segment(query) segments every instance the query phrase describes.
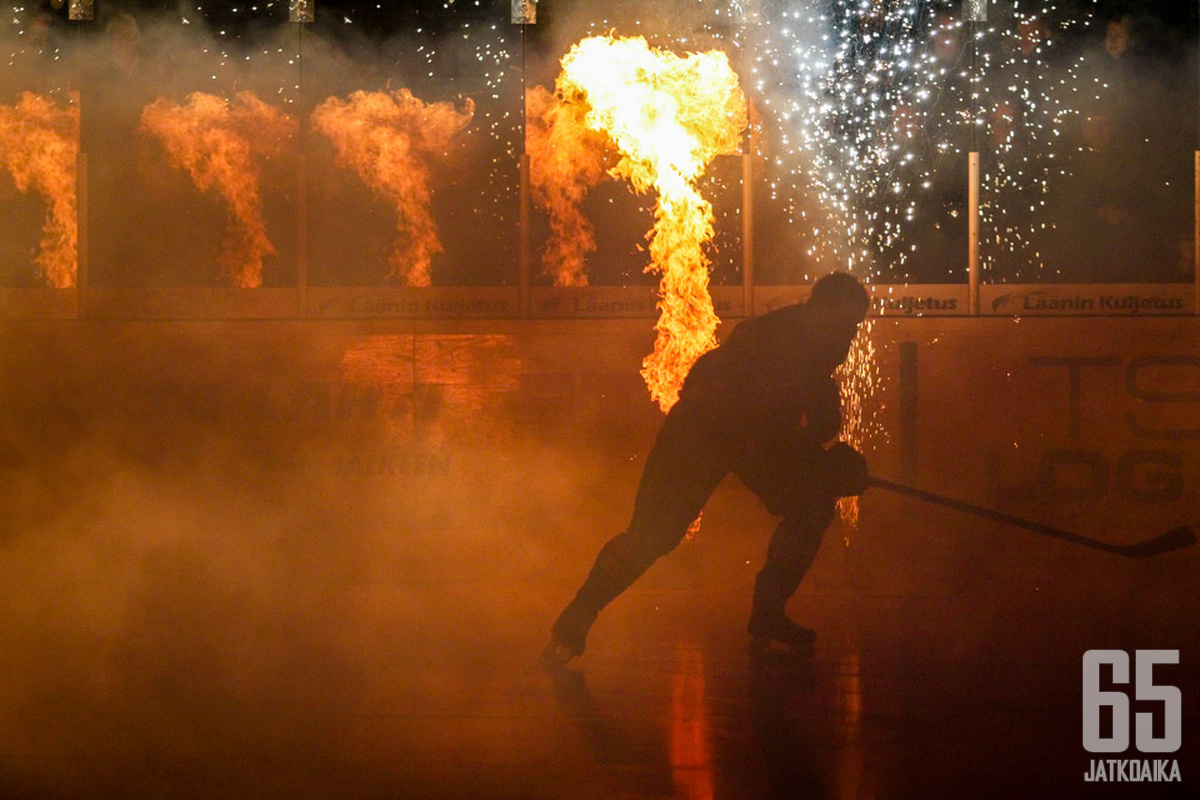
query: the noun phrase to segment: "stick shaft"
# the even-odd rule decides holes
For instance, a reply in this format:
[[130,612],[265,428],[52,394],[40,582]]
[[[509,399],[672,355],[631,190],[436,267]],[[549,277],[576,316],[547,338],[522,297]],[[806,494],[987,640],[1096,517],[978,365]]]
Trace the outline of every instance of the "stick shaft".
[[1002,523],[1079,545],[1121,555],[1130,555],[1130,547],[1101,542],[1047,525],[905,485],[896,483],[872,476],[869,481],[872,486],[946,507],[981,518]]

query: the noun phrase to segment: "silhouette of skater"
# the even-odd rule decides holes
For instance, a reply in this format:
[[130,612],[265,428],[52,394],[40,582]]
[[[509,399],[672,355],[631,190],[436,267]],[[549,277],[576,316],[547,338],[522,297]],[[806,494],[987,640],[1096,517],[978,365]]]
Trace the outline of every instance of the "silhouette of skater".
[[549,662],[562,664],[583,653],[587,634],[600,611],[682,540],[719,482],[731,471],[760,498],[771,513],[782,518],[770,540],[765,564],[756,579],[749,631],[757,647],[774,641],[803,652],[811,651],[816,633],[791,621],[783,609],[813,561],[826,528],[833,521],[836,498],[860,494],[867,487],[867,466],[861,455],[843,441],[824,447],[840,429],[840,398],[832,373],[845,359],[870,303],[865,287],[851,275],[837,271],[818,279],[806,303],[788,306],[740,323],[725,343],[698,359],[688,374],[676,404],[669,411],[646,462],[629,527],[603,546],[581,588],[555,621],[544,656]]

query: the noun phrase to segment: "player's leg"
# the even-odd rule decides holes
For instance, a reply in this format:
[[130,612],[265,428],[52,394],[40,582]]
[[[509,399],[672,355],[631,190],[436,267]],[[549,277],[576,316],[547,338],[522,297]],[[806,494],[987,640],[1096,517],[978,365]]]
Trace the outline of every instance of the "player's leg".
[[816,634],[790,620],[785,613],[786,602],[794,593],[816,557],[826,529],[833,520],[835,498],[819,481],[810,445],[779,440],[775,444],[779,451],[742,461],[735,471],[739,478],[760,497],[771,513],[782,518],[771,537],[764,566],[756,578],[752,610],[748,627],[756,646],[775,641],[797,648],[810,650]]
[[787,601],[793,595],[815,559],[825,532],[833,517],[833,503],[831,498],[824,506],[807,508],[800,512],[794,511],[781,520],[771,538],[764,566],[756,577],[752,608],[748,628],[756,647],[763,647],[772,640],[800,650],[810,648],[817,637],[812,630],[799,625],[786,616],[785,609]]
[[644,535],[632,527],[608,541],[599,551],[587,576],[574,597],[562,611],[551,628],[552,641],[546,652],[547,657],[555,661],[564,662],[584,651],[587,636],[600,611],[630,586],[660,557],[672,548],[659,544],[665,537]]
[[703,408],[692,409],[681,402],[668,416],[649,456],[640,482],[630,526],[601,548],[586,578],[572,601],[565,607],[552,627],[552,640],[545,653],[550,660],[564,662],[583,652],[588,632],[600,611],[638,579],[658,559],[676,547],[702,509],[709,496],[728,470],[722,448],[712,436],[711,421]]

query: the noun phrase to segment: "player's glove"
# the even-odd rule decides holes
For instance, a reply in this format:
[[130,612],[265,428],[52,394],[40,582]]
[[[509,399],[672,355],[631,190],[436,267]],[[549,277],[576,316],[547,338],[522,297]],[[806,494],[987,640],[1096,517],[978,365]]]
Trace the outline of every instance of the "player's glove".
[[826,487],[834,497],[842,497],[860,495],[869,485],[869,475],[866,461],[861,454],[845,442],[838,442],[824,452],[824,461],[823,465]]

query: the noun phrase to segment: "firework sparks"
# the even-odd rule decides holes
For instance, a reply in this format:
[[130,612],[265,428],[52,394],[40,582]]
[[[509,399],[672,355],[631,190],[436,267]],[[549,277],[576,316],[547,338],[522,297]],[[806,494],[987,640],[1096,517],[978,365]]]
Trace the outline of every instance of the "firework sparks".
[[[765,48],[755,67],[758,91],[774,96],[762,73],[780,71],[778,81],[787,91],[779,102],[769,95],[764,104],[774,109],[782,155],[775,163],[783,175],[772,182],[773,191],[790,195],[788,206],[794,224],[813,233],[808,254],[815,262],[868,275],[875,270],[879,255],[892,252],[901,265],[907,255],[897,248],[900,221],[912,217],[915,207],[911,194],[913,163],[922,143],[915,136],[928,118],[931,95],[928,82],[934,56],[918,47],[925,22],[924,3],[906,0],[870,4],[837,0],[827,12],[786,10],[782,25],[770,27]],[[814,193],[819,205],[814,209],[803,208],[795,198]]]
[[585,286],[588,282],[585,266],[585,256],[596,248],[593,225],[581,211],[581,204],[588,191],[605,177],[611,165],[611,149],[605,137],[588,127],[585,121],[585,107],[579,103],[564,102],[560,97],[539,86],[529,90],[526,95],[527,145],[530,155],[530,182],[536,200],[549,211],[550,235],[542,255],[543,270],[556,286]]
[[[843,424],[838,438],[849,443],[861,452],[872,437],[882,432],[882,428],[866,407],[867,402],[874,394],[879,378],[879,373],[873,337],[874,320],[868,320],[861,325],[859,334],[853,342],[848,357],[837,372],[843,409]],[[856,527],[858,519],[858,496],[841,498],[838,502],[840,516],[849,526]]]
[[[750,48],[758,54],[749,73],[774,125],[772,196],[784,201],[790,221],[808,240],[807,254],[815,267],[850,269],[865,279],[906,280],[923,233],[937,240],[952,236],[964,223],[967,149],[979,139],[987,155],[981,188],[981,226],[992,230],[980,259],[985,270],[994,270],[1001,252],[1017,256],[1006,266],[1015,278],[1023,268],[1043,269],[1036,231],[1051,224],[1037,218],[1047,201],[1052,179],[1067,175],[1067,163],[1052,153],[1074,111],[1066,101],[1078,91],[1082,57],[1052,71],[1047,65],[1054,41],[1053,10],[1017,0],[1002,2],[991,23],[971,26],[956,17],[957,8],[945,0],[836,0],[827,6],[785,6],[771,23],[739,35],[760,38]],[[868,322],[840,373],[847,419],[841,437],[858,448],[883,432],[867,402],[879,379]],[[966,260],[967,244],[963,235],[961,258],[919,265],[923,272],[943,268],[942,279],[962,280],[955,272]],[[852,499],[842,503],[843,518],[854,523],[858,506]],[[1058,29],[1089,24],[1088,15],[1057,25]]]
[[71,105],[61,106],[47,98],[27,92],[20,95],[15,105],[0,105],[0,163],[11,175],[18,190],[24,193],[32,188],[45,199],[47,210],[39,250],[34,259],[39,275],[53,288],[67,288],[75,285],[77,273],[76,166],[79,149],[79,132],[80,118],[77,98],[73,98]]
[[255,155],[272,156],[281,152],[285,144],[296,132],[296,120],[261,101],[251,92],[240,92],[232,102],[211,94],[198,92],[190,95],[183,106],[161,97],[142,111],[141,127],[161,141],[173,166],[186,171],[200,191],[214,191],[228,205],[229,215],[225,240],[219,260],[223,273],[239,288],[261,287],[264,257],[277,253],[267,234],[263,216],[260,172]]
[[425,104],[405,88],[390,92],[355,91],[346,101],[330,97],[313,112],[313,122],[334,144],[339,164],[354,170],[366,185],[393,203],[397,216],[397,238],[389,260],[391,277],[411,286],[430,286],[432,257],[443,250],[430,209],[430,157],[443,153],[454,135],[468,126],[474,114],[474,102],[468,98],[461,109],[448,102]]
[[[793,225],[810,236],[807,254],[815,264],[854,270],[868,278],[905,279],[921,237],[912,235],[919,215],[923,216],[918,231],[957,227],[966,191],[962,168],[973,140],[988,154],[981,189],[981,223],[995,232],[982,258],[986,268],[994,267],[999,251],[1020,255],[1012,271],[1043,268],[1035,233],[1047,225],[1035,215],[1046,206],[1052,180],[1068,174],[1068,161],[1053,154],[1076,110],[1068,100],[1081,97],[1083,55],[1050,69],[1057,34],[1090,24],[1090,13],[1052,24],[1056,9],[1015,0],[997,3],[992,22],[971,26],[956,17],[957,7],[946,0],[889,0],[869,3],[837,0],[828,7],[790,6],[761,30],[751,75],[776,125],[773,194],[784,202]],[[803,203],[808,194],[816,195],[812,207]]]
[[981,225],[990,229],[986,247],[981,247],[981,267],[994,272],[1002,266],[1005,278],[1033,277],[1047,268],[1039,244],[1044,240],[1040,233],[1056,226],[1044,216],[1055,183],[1072,175],[1070,160],[1062,157],[1063,136],[1073,118],[1078,117],[1082,75],[1088,56],[1080,54],[1051,70],[1049,59],[1055,52],[1057,35],[1075,27],[1084,27],[1092,23],[1091,9],[1064,23],[1050,25],[1054,7],[1030,8],[1014,1],[1012,22],[1004,27],[993,25],[977,33],[985,66],[978,80],[979,113],[974,129],[988,134],[980,149],[986,154],[981,177],[980,198]]
[[[765,95],[764,104],[775,112],[779,145],[772,193],[788,195],[788,211],[795,226],[811,235],[807,254],[816,266],[852,270],[868,281],[885,267],[894,272],[902,269],[909,254],[901,235],[903,225],[913,218],[917,206],[911,186],[927,184],[927,173],[936,167],[917,162],[931,111],[930,76],[936,72],[936,55],[919,47],[929,21],[928,4],[907,0],[871,4],[836,0],[825,13],[799,9],[786,10],[781,25],[769,27],[768,42],[754,68],[757,89]],[[844,411],[840,438],[861,451],[880,427],[867,405],[879,375],[868,321],[838,372]],[[773,108],[774,87],[768,88],[763,73],[778,71],[788,91]],[[840,515],[852,527],[858,522],[857,498],[846,498],[839,502]],[[806,205],[798,199],[814,194],[816,202]]]
[[652,263],[646,270],[661,273],[655,351],[644,360],[642,373],[654,399],[665,412],[675,403],[684,377],[696,359],[716,344],[715,331],[718,322],[708,290],[708,259],[702,247],[714,237],[712,205],[697,190],[695,183],[715,156],[739,152],[741,132],[747,125],[746,101],[726,56],[718,50],[684,56],[650,48],[643,38],[590,37],[576,44],[562,60],[563,71],[557,82],[558,94],[567,102],[583,102],[588,106],[584,118],[589,128],[606,133],[621,157],[610,173],[628,180],[637,192],[657,191],[654,227],[649,235]]

